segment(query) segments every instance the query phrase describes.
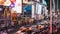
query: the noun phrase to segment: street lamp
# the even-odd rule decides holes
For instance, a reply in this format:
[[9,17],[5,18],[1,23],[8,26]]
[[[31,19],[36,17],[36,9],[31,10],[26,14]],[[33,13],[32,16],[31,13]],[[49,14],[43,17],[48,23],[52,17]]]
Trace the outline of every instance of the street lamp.
[[50,0],[50,34],[52,34],[52,0]]

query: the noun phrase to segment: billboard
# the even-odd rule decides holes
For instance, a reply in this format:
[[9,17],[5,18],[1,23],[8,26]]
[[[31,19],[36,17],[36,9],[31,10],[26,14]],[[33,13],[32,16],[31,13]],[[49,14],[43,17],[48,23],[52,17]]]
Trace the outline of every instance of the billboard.
[[39,3],[37,3],[36,6],[36,14],[41,14],[42,10],[41,12],[42,8],[42,5]]
[[10,6],[12,9],[13,10],[17,12],[18,13],[22,13],[22,0],[7,0],[4,2],[4,6]]
[[16,13],[22,13],[22,0],[16,0],[16,1],[15,5],[14,10],[18,12]]
[[30,17],[32,13],[32,5],[25,5],[23,8],[25,17]]

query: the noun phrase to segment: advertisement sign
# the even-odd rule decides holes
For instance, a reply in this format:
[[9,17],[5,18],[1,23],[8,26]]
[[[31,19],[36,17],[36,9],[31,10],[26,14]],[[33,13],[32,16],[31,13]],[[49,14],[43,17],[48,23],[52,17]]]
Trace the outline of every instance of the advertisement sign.
[[22,13],[22,0],[16,0],[15,5],[16,6],[12,9],[14,10],[18,13]]
[[6,0],[0,0],[0,5],[3,5],[5,1]]
[[11,4],[10,0],[6,0],[4,3],[4,6],[9,6]]
[[8,6],[12,7],[12,10],[16,11],[18,13],[22,13],[22,0],[6,0],[6,2],[4,2],[4,6]]
[[42,8],[42,5],[39,3],[37,3],[36,6],[36,13],[41,15],[41,14],[42,10],[41,12]]
[[24,14],[26,17],[30,17],[32,12],[32,5],[26,5],[22,8],[24,8],[23,11],[24,9]]

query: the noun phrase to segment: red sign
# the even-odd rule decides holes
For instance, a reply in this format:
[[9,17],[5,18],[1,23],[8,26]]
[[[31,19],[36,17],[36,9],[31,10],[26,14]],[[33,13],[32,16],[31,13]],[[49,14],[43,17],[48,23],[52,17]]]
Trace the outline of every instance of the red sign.
[[16,17],[17,15],[18,14],[14,13],[13,12],[12,17]]
[[16,0],[9,0],[12,2],[16,2]]

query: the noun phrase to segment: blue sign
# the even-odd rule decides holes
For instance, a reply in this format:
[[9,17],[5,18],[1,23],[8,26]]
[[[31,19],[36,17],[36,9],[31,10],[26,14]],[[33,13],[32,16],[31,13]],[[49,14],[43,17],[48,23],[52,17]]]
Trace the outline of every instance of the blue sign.
[[23,11],[24,9],[24,15],[29,16],[31,15],[32,9],[32,5],[28,5],[24,6],[24,7]]
[[12,8],[16,6],[15,5],[13,2],[10,4],[10,8],[11,6]]

